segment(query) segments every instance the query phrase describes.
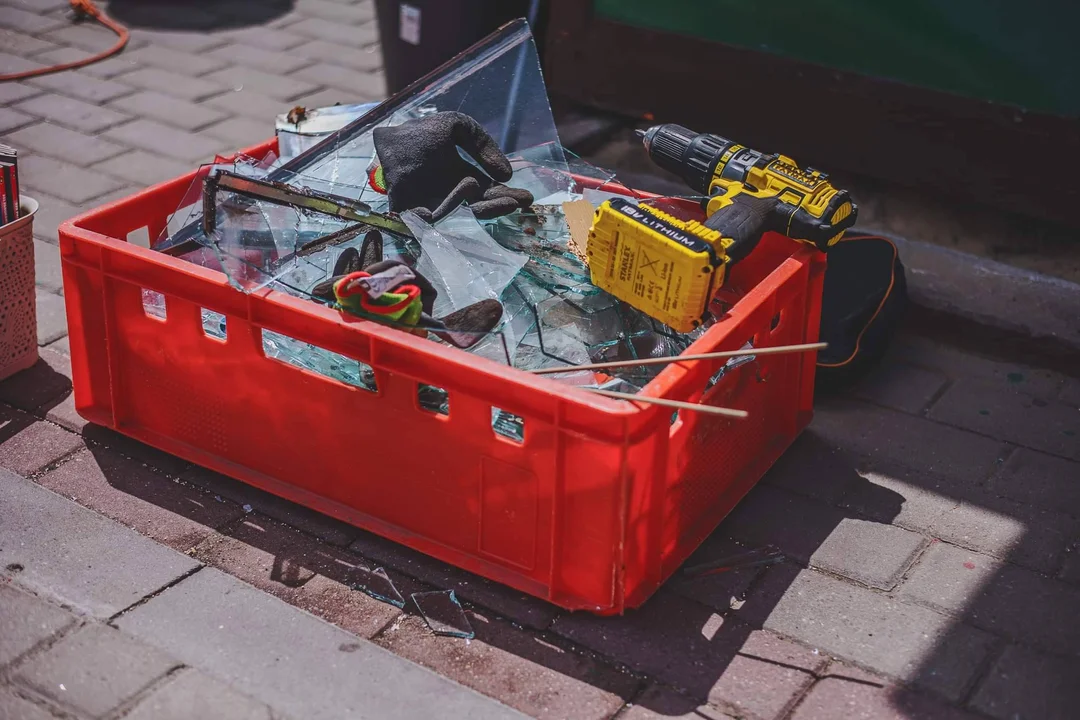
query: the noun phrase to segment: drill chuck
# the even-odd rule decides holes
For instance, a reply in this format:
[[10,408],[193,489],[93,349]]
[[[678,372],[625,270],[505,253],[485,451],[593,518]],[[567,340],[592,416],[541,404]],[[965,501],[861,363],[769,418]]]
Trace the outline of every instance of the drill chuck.
[[696,133],[678,124],[662,124],[649,129],[643,133],[643,143],[652,160],[660,167],[679,176],[694,190],[704,195],[708,193],[713,172],[723,153],[735,143],[719,136],[706,133]]

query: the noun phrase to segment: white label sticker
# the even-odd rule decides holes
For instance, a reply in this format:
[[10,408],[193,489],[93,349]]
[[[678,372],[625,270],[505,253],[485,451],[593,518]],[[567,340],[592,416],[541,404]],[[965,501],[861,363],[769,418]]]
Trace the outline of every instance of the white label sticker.
[[402,40],[411,44],[416,45],[420,45],[421,12],[419,8],[402,3],[399,7],[400,11],[399,18],[399,35]]

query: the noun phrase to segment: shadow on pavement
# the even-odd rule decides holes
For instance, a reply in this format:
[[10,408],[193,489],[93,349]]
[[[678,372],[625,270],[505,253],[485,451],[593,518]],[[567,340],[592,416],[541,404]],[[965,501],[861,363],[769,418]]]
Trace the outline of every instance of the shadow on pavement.
[[[434,574],[424,569],[435,560],[385,562],[383,557],[367,558],[279,523],[279,518],[297,526],[312,521],[332,526],[341,523],[212,472],[195,481],[208,491],[246,505],[254,511],[223,529],[230,537],[221,548],[204,544],[194,555],[212,564],[218,564],[251,583],[354,631],[342,607],[311,606],[328,602],[307,597],[303,588],[317,574],[351,587],[365,570],[384,567],[402,595],[434,588],[455,588],[470,610],[478,641],[662,714],[689,714],[710,698],[721,707],[768,718],[782,711],[824,665],[825,656],[757,631],[799,570],[842,523],[857,516],[820,503],[807,509],[777,508],[778,484],[822,478],[872,499],[880,514],[896,516],[904,498],[861,477],[850,462],[808,431],[688,561],[687,565],[723,558],[769,542],[778,544],[789,558],[782,565],[735,570],[696,579],[675,575],[643,606],[620,617],[601,618],[584,613],[568,613],[531,598],[521,600],[539,607],[538,616],[556,619],[546,631],[530,632],[500,619],[500,603],[516,603],[519,593],[452,568]],[[161,484],[174,482],[166,478],[132,480],[124,477],[101,449],[96,451],[100,467],[113,487],[198,521],[194,505],[179,501]],[[243,543],[272,559],[249,577],[234,543]],[[107,443],[112,431],[88,427],[87,437]],[[749,681],[762,685],[754,699],[745,698],[740,686]],[[456,678],[443,664],[435,669],[465,684],[476,684],[469,674]],[[418,646],[415,659],[424,664],[431,650]],[[413,552],[394,546],[388,553],[410,558]],[[641,695],[644,678],[660,687]],[[410,656],[400,645],[403,638],[395,640],[394,651]],[[423,642],[452,643],[457,641],[431,637]],[[393,544],[370,535],[367,542]],[[407,602],[405,613],[416,615],[416,609]],[[344,606],[342,597],[329,601]]]
[[[34,415],[43,417],[70,396],[72,392],[72,384],[66,358],[52,351],[42,349],[39,359],[34,365],[13,375],[0,382],[0,401],[27,414],[16,421],[23,429],[37,419]],[[0,435],[0,443],[15,435],[18,431],[6,427]],[[56,370],[54,364],[69,374]]]
[[198,31],[238,28],[264,24],[289,13],[294,5],[294,0],[169,0],[148,2],[144,0],[110,0],[105,11],[122,24],[132,29]]
[[[1053,578],[1065,552],[1060,529],[1047,524],[1042,514],[1052,509],[1069,518],[1068,506],[1045,508],[1054,495],[1038,485],[1049,481],[1035,473],[1027,481],[1042,499],[1028,503],[1006,499],[1020,489],[1005,486],[1000,462],[993,462],[1001,441],[847,396],[821,401],[813,423],[686,563],[706,562],[772,543],[788,558],[779,565],[735,570],[698,579],[675,575],[644,606],[613,619],[563,611],[437,562],[215,473],[189,482],[254,511],[222,528],[232,546],[198,552],[249,582],[361,635],[379,629],[361,627],[350,591],[325,592],[313,600],[307,584],[320,575],[350,587],[363,568],[384,567],[403,595],[436,587],[455,588],[472,611],[478,641],[472,650],[425,634],[399,635],[393,650],[423,663],[432,655],[451,656],[437,671],[497,696],[468,670],[467,659],[487,646],[612,694],[662,716],[694,713],[707,700],[727,712],[756,717],[781,717],[824,670],[827,655],[839,655],[915,687],[882,689],[879,680],[852,667],[829,670],[800,707],[829,699],[849,703],[851,693],[866,692],[868,705],[901,718],[959,717],[962,712],[943,703],[969,704],[994,716],[1061,718],[1061,693],[1035,697],[1008,678],[1015,676],[1053,684],[1056,659],[1074,655],[1080,636],[1068,585]],[[102,470],[113,487],[200,523],[205,521],[193,504],[176,500],[174,480],[152,473],[136,482],[95,449]],[[5,383],[4,401],[23,408],[40,382],[55,389],[68,380],[41,362],[32,381],[13,391]],[[992,557],[961,548],[996,530],[983,516],[996,517],[1012,529],[1013,539]],[[250,546],[269,559],[249,576],[229,565],[244,554],[237,544]],[[916,543],[919,562],[896,561],[892,539]],[[911,380],[892,358],[881,372],[906,387]],[[112,432],[88,427],[86,436],[108,446],[118,439]],[[344,549],[358,535],[376,552]],[[791,643],[759,630],[766,622],[772,631],[798,639]],[[519,620],[523,602],[537,622]],[[986,689],[983,679],[1000,675],[1001,682]],[[886,539],[862,544],[861,537]]]
[[805,432],[688,560],[684,567],[720,559],[769,544],[778,545],[787,558],[780,564],[734,570],[693,579],[678,572],[642,607],[615,618],[597,618],[581,613],[561,616],[553,626],[557,633],[667,687],[634,699],[633,703],[663,715],[693,714],[706,700],[727,711],[754,717],[779,717],[825,666],[826,653],[795,645],[758,631],[798,574],[840,526],[859,517],[824,503],[792,503],[784,486],[822,481],[838,488],[853,488],[874,497],[879,507],[898,515],[904,498],[890,490],[873,485],[858,474],[844,454],[833,451],[812,432]]

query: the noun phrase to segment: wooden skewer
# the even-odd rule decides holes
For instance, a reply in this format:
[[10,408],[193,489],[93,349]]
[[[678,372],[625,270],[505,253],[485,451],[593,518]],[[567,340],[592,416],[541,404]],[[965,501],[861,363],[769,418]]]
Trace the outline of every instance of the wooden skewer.
[[686,402],[613,391],[596,388],[584,388],[590,391],[603,396],[636,402],[665,406],[684,410],[688,410],[729,417],[748,418],[748,412],[741,410]]
[[534,374],[554,374],[579,371],[601,370],[614,368],[658,365],[689,361],[729,358],[744,356],[778,354],[801,352],[823,349],[827,347],[827,343],[823,342],[747,349],[699,354],[605,362],[601,363],[532,369],[528,371]]

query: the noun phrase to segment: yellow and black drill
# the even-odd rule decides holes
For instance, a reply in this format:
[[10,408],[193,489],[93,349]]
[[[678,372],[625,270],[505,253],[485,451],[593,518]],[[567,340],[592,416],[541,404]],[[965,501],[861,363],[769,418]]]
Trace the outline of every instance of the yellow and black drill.
[[586,246],[593,283],[677,330],[687,332],[701,323],[713,294],[724,283],[726,267],[748,256],[766,232],[774,231],[827,251],[856,220],[857,210],[847,191],[834,188],[827,175],[812,168],[800,169],[790,157],[756,151],[714,134],[696,133],[676,124],[664,124],[639,132],[649,156],[657,165],[680,176],[694,190],[708,197],[703,202],[707,219],[702,223],[682,221],[645,204],[636,205],[616,199],[603,203],[596,213]]

